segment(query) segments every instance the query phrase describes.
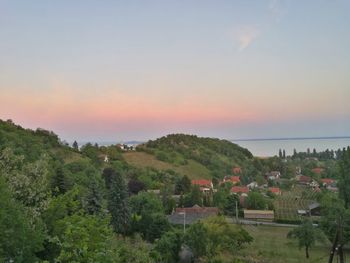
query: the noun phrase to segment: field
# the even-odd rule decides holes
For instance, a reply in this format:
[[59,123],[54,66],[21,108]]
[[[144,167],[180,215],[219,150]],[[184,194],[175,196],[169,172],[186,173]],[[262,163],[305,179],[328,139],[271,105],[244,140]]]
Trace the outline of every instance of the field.
[[183,175],[187,175],[191,179],[211,179],[210,171],[205,167],[201,164],[192,160],[188,160],[188,164],[184,165],[177,165],[165,162],[159,160],[153,155],[143,152],[127,152],[123,154],[123,156],[127,162],[137,167],[145,168],[147,167],[151,167],[155,168],[159,170],[164,170],[171,169]]
[[[286,237],[291,228],[270,226],[244,226],[245,229],[252,235],[254,239],[253,243],[245,248],[240,252],[240,256],[245,259],[250,259],[252,260],[247,262],[266,263],[297,263],[303,262],[316,263],[327,262],[331,245],[330,243],[322,244],[318,244],[310,250],[310,257],[308,261],[305,257],[305,253],[304,249],[299,249],[296,240],[287,239]],[[349,252],[347,252],[347,257],[350,257]]]
[[275,212],[275,219],[280,220],[296,220],[300,219],[299,215],[297,214],[297,210],[307,210],[309,204],[315,201],[316,197],[316,193],[309,189],[299,185],[295,185],[293,189],[287,192],[283,192],[281,196],[276,197],[274,202]]

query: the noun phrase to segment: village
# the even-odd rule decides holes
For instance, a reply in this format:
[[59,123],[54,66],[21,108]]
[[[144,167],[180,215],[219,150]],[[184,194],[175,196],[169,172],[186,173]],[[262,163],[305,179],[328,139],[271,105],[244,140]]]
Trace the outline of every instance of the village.
[[[245,224],[272,224],[299,224],[304,217],[309,217],[315,222],[319,221],[321,214],[321,208],[316,195],[324,191],[338,192],[337,183],[336,179],[327,178],[323,178],[316,180],[309,176],[301,175],[301,169],[297,169],[295,177],[290,179],[285,179],[279,171],[272,171],[265,174],[265,179],[266,183],[259,185],[255,180],[245,185],[241,181],[242,168],[238,167],[232,167],[232,175],[225,176],[223,180],[214,185],[212,180],[204,179],[191,180],[192,186],[198,187],[204,196],[211,196],[217,192],[222,187],[230,187],[230,194],[236,196],[237,200],[235,205],[231,222]],[[190,224],[198,220],[223,213],[218,207],[210,207],[195,205],[190,207],[177,207],[172,214],[168,217],[170,222],[174,224]],[[250,193],[258,193],[265,198],[270,201],[272,205],[268,205],[263,209],[250,209],[247,203]],[[282,190],[279,186],[282,182],[288,180],[292,187],[288,190]],[[311,170],[312,172],[319,175],[323,172],[324,168],[317,167]],[[180,196],[173,196],[178,199]]]

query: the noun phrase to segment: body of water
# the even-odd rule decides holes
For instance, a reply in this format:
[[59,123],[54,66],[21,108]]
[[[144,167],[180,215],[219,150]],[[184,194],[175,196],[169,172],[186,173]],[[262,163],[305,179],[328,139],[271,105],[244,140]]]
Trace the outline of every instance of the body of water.
[[295,148],[297,152],[306,152],[308,148],[312,151],[315,148],[317,152],[327,150],[325,149],[334,150],[345,147],[350,146],[350,137],[345,137],[341,138],[304,138],[300,139],[296,138],[292,139],[271,139],[237,140],[231,141],[243,147],[248,149],[255,156],[261,156],[261,157],[278,155],[279,149],[285,150],[287,155],[292,155]]

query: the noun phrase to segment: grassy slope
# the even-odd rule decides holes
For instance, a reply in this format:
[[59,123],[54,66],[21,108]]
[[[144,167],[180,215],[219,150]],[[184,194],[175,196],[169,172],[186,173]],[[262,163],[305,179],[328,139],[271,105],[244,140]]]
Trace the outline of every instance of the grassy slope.
[[189,160],[187,165],[176,165],[158,160],[155,156],[144,152],[127,152],[122,155],[128,163],[137,167],[145,168],[146,167],[151,167],[156,169],[163,170],[171,169],[181,174],[189,176],[190,179],[207,178],[211,178],[210,172],[206,167],[199,163],[193,160]]
[[287,234],[292,228],[268,226],[243,226],[254,238],[253,243],[245,248],[240,253],[243,257],[248,259],[250,258],[259,259],[259,261],[255,261],[253,262],[270,263],[289,263],[310,262],[316,263],[327,262],[329,254],[330,244],[318,244],[310,250],[310,258],[308,261],[305,257],[305,250],[298,248],[297,240],[291,240],[286,238]]

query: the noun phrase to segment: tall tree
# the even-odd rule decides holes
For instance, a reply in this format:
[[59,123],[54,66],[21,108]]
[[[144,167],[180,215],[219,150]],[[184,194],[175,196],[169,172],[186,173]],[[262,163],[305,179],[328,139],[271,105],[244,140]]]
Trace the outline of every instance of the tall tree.
[[90,215],[100,213],[102,209],[102,204],[103,200],[101,190],[96,180],[97,179],[92,178],[88,186],[88,192],[86,196],[85,202],[86,202],[85,208]]
[[108,209],[111,214],[111,223],[113,226],[115,231],[119,233],[125,234],[127,231],[129,223],[129,218],[130,218],[127,200],[128,195],[126,185],[123,178],[121,174],[117,172],[110,168],[106,168],[103,172],[103,177],[105,181],[108,191]]
[[35,253],[40,251],[43,248],[44,234],[43,228],[36,227],[30,223],[31,219],[27,216],[26,209],[18,201],[14,199],[10,190],[4,179],[0,175],[0,234],[0,262],[38,262]]
[[72,145],[73,149],[77,151],[79,151],[79,147],[77,141],[74,141]]
[[64,194],[67,190],[67,184],[65,174],[63,169],[62,166],[58,166],[55,170],[54,174],[51,181],[51,186],[53,194],[56,196],[60,194]]
[[305,252],[306,258],[310,258],[309,252],[310,248],[314,245],[317,240],[324,241],[323,234],[320,230],[315,228],[310,220],[307,219],[302,222],[302,224],[290,231],[287,236],[289,238],[294,238],[298,240],[299,247],[301,248],[305,248]]
[[283,157],[282,152],[282,151],[283,150],[279,149],[279,156],[278,154],[279,158],[282,158]]
[[343,154],[341,159],[339,162],[339,166],[340,178],[339,183],[340,197],[344,200],[346,208],[350,208],[350,151],[348,148]]

